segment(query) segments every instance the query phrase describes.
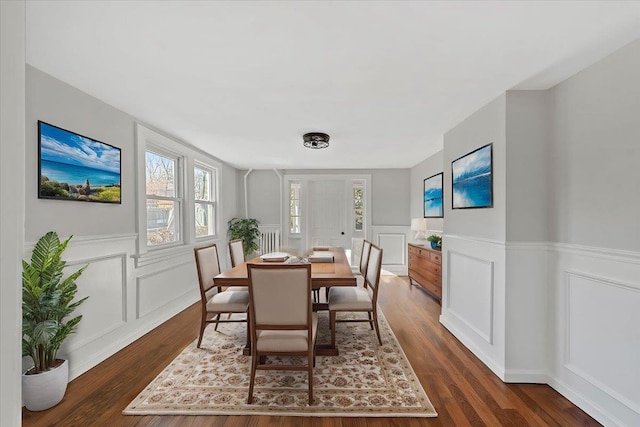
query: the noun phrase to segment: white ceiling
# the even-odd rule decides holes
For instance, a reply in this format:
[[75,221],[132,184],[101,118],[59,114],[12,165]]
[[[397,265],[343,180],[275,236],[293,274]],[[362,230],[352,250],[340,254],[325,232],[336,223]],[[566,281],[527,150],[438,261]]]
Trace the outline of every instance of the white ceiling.
[[[141,120],[206,151],[236,167],[292,169],[317,168],[410,168],[442,148],[442,135],[466,117],[507,89],[547,89],[640,36],[640,2],[557,2],[388,2],[380,1],[316,2],[56,1],[28,1],[27,6],[27,63]],[[302,147],[302,135],[309,131],[327,132],[331,137],[329,149],[312,150]]]

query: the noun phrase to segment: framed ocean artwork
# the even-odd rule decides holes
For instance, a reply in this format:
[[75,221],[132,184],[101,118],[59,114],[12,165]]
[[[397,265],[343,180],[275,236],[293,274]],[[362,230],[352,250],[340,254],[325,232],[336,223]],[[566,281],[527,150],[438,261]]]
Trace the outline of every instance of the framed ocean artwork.
[[78,134],[38,120],[38,149],[39,153],[38,174],[38,198],[43,199],[52,199],[121,204],[121,150],[111,145]]
[[424,218],[443,218],[443,174],[442,172],[425,179],[423,184],[424,212]]
[[452,162],[452,209],[458,209],[483,208],[491,208],[493,204],[492,181],[492,142],[475,150],[457,159]]

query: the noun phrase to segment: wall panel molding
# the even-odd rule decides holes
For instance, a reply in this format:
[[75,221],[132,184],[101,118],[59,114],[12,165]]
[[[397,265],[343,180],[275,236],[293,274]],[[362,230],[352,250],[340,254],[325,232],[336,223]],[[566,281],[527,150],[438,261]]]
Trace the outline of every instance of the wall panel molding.
[[[565,270],[566,300],[564,358],[564,367],[634,411],[640,414],[640,389],[637,378],[630,376],[626,369],[622,373],[614,365],[621,364],[630,369],[640,358],[640,348],[632,343],[640,343],[640,335],[636,326],[640,323],[640,313],[636,310],[640,305],[640,285],[572,270]],[[612,367],[614,371],[608,378],[596,378]],[[586,303],[592,304],[594,310],[589,310],[579,304],[585,305],[584,298],[590,299]],[[612,357],[610,349],[614,349],[623,353]],[[584,361],[590,354],[594,354],[595,360]],[[627,394],[620,392],[618,388],[627,388]],[[637,397],[635,401],[625,395]],[[596,325],[589,325],[593,318]],[[579,352],[577,347],[581,347],[583,351]],[[601,366],[592,366],[595,362]],[[618,384],[610,384],[617,380]],[[613,378],[616,373],[619,378]]]
[[388,271],[397,275],[406,276],[408,273],[408,249],[409,235],[412,231],[406,226],[374,226],[372,228],[372,242],[379,246],[383,249],[383,269]]
[[550,354],[549,379],[548,384],[575,403],[603,424],[625,426],[640,425],[640,381],[632,372],[637,372],[637,361],[640,357],[640,334],[636,325],[640,323],[640,272],[639,253],[630,251],[612,251],[607,249],[563,244],[550,244],[548,253],[550,269],[549,280],[552,324],[549,332]]
[[[462,252],[449,250],[447,254],[448,285],[446,289],[447,295],[446,303],[449,314],[454,316],[476,334],[490,344],[493,344],[494,300],[494,261],[466,254]],[[451,280],[452,272],[455,268],[454,262],[459,262],[465,264],[465,270],[474,270],[469,273],[471,277],[465,278],[461,278],[460,285],[473,282],[473,286],[477,288],[479,283],[484,285],[484,293],[474,294],[473,303],[478,309],[478,302],[484,297],[484,312],[471,313],[470,307],[455,306],[458,298],[462,301],[466,299],[462,295],[456,296],[457,290]],[[479,322],[486,322],[484,329],[476,324]],[[461,261],[456,261],[459,256]],[[469,316],[475,317],[471,320]]]

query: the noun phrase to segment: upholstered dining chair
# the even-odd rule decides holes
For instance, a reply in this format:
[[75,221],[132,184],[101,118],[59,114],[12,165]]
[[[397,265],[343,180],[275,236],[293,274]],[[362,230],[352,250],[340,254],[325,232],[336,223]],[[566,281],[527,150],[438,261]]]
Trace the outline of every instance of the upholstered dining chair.
[[206,246],[194,248],[195,258],[198,276],[201,299],[201,321],[200,332],[197,347],[200,348],[205,328],[209,323],[215,323],[215,330],[220,322],[247,322],[246,318],[242,319],[229,319],[223,320],[220,318],[222,313],[248,313],[249,297],[248,292],[244,291],[238,292],[226,290],[222,293],[219,287],[214,285],[213,279],[220,271],[218,252],[216,244]]
[[[244,262],[245,262],[245,257],[242,239],[236,239],[228,242],[229,251],[231,263],[232,268]],[[243,286],[232,286],[225,289],[227,291],[248,292],[248,288]]]
[[[311,297],[311,264],[248,264],[248,270],[250,305],[251,365],[248,404],[252,404],[256,370],[299,370],[308,372],[308,395],[309,405],[313,400],[313,368],[315,364],[315,348],[317,329],[317,314],[313,313]],[[307,364],[265,364],[265,356],[288,355],[307,357]]]
[[[379,331],[377,311],[377,303],[380,274],[382,262],[382,249],[374,244],[370,244],[370,248],[366,270],[365,279],[365,285],[368,287],[334,287],[330,288],[328,305],[330,317],[331,339],[331,345],[335,348],[336,322],[370,322],[372,329],[375,328],[379,344],[383,345]],[[368,319],[337,319],[337,312],[364,312],[368,313]]]
[[[312,289],[314,302],[320,302],[320,293],[321,287],[313,287]],[[330,251],[330,247],[326,246],[315,246],[313,247],[312,248],[312,252],[326,251]],[[325,287],[325,297],[328,302],[329,287]]]
[[359,271],[363,278],[363,285],[366,289],[367,284],[366,283],[366,275],[367,265],[369,257],[371,246],[371,242],[365,239],[363,242],[363,244],[359,264]]

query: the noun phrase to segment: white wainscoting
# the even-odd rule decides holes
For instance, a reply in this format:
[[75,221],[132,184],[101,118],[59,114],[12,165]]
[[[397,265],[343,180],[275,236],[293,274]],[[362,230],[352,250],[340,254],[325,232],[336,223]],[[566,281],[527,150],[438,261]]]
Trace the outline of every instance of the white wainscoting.
[[605,425],[628,426],[640,426],[640,253],[568,245],[550,244],[550,318],[552,326],[550,333],[551,362],[549,369],[549,384]]
[[441,323],[494,372],[503,380],[505,372],[505,246],[503,242],[459,236],[443,235],[443,290]]
[[410,227],[406,226],[372,226],[372,237],[371,241],[383,249],[383,262],[382,269],[397,275],[406,276],[408,271],[408,245],[410,232]]
[[547,383],[547,342],[549,322],[548,317],[548,247],[548,242],[506,242],[506,288],[505,341],[506,347],[505,382]]
[[[64,342],[59,352],[60,357],[68,359],[70,363],[70,379],[76,378],[198,300],[199,294],[192,248],[185,247],[163,262],[150,263],[136,270],[134,260],[137,234],[123,234],[107,236],[77,236],[72,239],[64,255],[68,272],[74,271],[84,265],[89,265],[77,281],[78,291],[77,298],[90,297],[74,312],[84,316],[76,331]],[[25,243],[24,259],[29,259],[35,243]],[[23,358],[23,370],[32,366],[31,358]]]
[[447,269],[449,271],[447,291],[447,309],[450,315],[454,316],[489,344],[493,344],[493,320],[494,280],[493,261],[450,250],[448,254]]

